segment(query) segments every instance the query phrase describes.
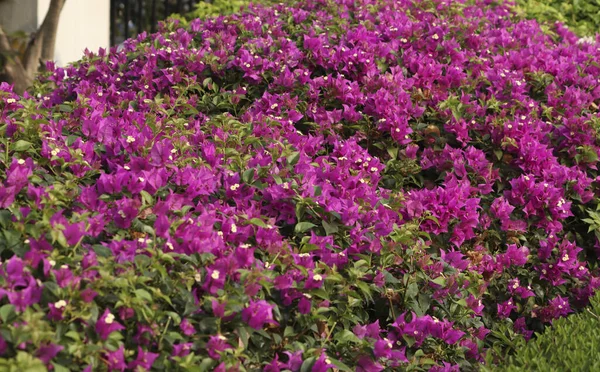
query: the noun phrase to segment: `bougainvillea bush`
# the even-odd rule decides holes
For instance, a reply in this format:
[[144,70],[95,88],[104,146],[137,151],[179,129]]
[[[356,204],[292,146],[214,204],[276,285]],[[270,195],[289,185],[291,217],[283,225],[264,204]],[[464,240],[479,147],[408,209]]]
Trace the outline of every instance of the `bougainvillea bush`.
[[0,370],[334,371],[429,370],[438,371],[475,370],[482,363],[495,364],[553,321],[584,307],[600,283],[596,262],[600,247],[597,174],[600,83],[600,44],[578,43],[575,35],[561,27],[546,35],[535,21],[520,20],[506,4],[491,1],[303,0],[267,7],[252,6],[239,15],[191,21],[186,27],[167,21],[159,33],[129,40],[117,51],[99,51],[64,69],[51,65],[26,97],[17,97],[6,84],[0,88],[2,186],[0,190]]

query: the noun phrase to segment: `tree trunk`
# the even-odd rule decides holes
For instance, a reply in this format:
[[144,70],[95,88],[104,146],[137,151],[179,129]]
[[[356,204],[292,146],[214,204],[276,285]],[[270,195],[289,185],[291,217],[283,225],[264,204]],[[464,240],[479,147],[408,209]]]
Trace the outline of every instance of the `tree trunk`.
[[[27,47],[27,48],[21,61],[18,56],[8,59],[3,71],[5,79],[10,83],[14,84],[14,89],[16,93],[23,94],[27,88],[31,86],[39,67],[49,60],[53,59],[59,20],[61,12],[66,0],[51,0],[49,8],[43,22],[35,34]],[[11,47],[7,37],[0,25],[0,53],[9,55],[14,52]]]
[[14,84],[14,91],[19,94],[21,94],[33,83],[33,76],[29,75],[17,55],[13,55],[14,53],[7,36],[0,25],[0,54],[5,55],[5,62],[4,71],[2,71],[2,80],[6,80],[9,83]]

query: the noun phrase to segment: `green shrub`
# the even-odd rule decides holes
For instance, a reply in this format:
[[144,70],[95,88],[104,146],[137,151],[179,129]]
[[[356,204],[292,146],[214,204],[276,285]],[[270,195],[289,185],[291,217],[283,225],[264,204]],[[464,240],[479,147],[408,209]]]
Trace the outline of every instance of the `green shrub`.
[[270,0],[214,0],[211,2],[202,1],[196,4],[196,6],[194,10],[186,14],[172,14],[171,18],[179,21],[182,25],[186,25],[188,21],[195,19],[208,20],[206,19],[222,16],[226,16],[238,13],[247,9],[250,4],[261,4],[268,5]]
[[527,18],[536,19],[541,23],[552,24],[558,21],[564,23],[574,32],[580,36],[593,36],[600,28],[600,2],[595,0],[573,0],[569,1],[549,0],[517,0],[516,3]]
[[595,46],[576,43],[576,35],[559,29],[553,37],[542,33],[536,22],[522,22],[505,5],[485,0],[453,2],[398,0],[292,0],[280,5],[251,7],[240,14],[186,23],[165,22],[156,35],[141,35],[108,52],[101,50],[64,69],[50,64],[27,96],[19,97],[6,85],[0,85],[0,371],[267,371],[474,371],[485,358],[493,365],[524,345],[522,340],[556,319],[583,307],[600,285],[596,250],[600,248],[599,126],[600,60]]
[[198,18],[205,19],[210,17],[214,17],[231,14],[239,12],[242,8],[246,8],[251,3],[260,3],[265,1],[237,0],[215,0],[211,3],[202,1],[197,4],[195,10],[190,14],[191,18]]
[[600,371],[600,355],[598,351],[600,344],[600,296],[596,295],[591,301],[592,305],[584,312],[554,321],[552,328],[547,329],[534,340],[532,340],[516,354],[508,359],[508,364],[493,370],[497,371]]

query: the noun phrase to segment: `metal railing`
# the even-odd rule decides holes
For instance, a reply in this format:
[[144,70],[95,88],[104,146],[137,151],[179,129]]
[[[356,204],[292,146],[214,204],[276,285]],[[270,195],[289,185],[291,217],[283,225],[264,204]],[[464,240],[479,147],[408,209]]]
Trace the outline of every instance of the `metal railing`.
[[110,0],[110,42],[112,46],[120,44],[125,40],[144,31],[152,32],[156,32],[159,21],[163,20],[174,13],[186,13],[192,10],[196,4],[204,0]]

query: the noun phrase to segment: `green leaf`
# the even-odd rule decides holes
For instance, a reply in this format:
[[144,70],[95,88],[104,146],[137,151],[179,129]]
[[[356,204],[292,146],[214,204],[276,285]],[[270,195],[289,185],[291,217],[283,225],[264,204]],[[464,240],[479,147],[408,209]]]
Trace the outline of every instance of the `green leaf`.
[[426,313],[430,306],[431,302],[431,296],[427,294],[421,293],[419,293],[418,298],[419,312],[418,316],[422,316]]
[[495,149],[494,151],[495,157],[496,155],[497,160],[501,160],[503,156],[503,151],[499,149]]
[[13,214],[8,210],[1,210],[0,213],[0,226],[6,228],[10,225],[8,224],[12,224],[12,220]]
[[329,358],[332,364],[336,365],[340,371],[343,371],[352,372],[356,370],[351,368],[350,367],[338,360],[337,359]]
[[11,317],[11,316],[15,314],[15,306],[11,304],[8,304],[1,307],[0,308],[0,319],[2,319],[3,323],[7,323]]
[[294,231],[299,234],[304,232],[316,226],[316,225],[309,222],[301,222],[297,224],[296,225]]
[[441,286],[445,286],[446,282],[446,279],[444,277],[440,276],[432,280],[432,282]]
[[304,361],[301,366],[300,371],[301,372],[311,372],[313,366],[316,361],[316,357],[311,357],[304,360]]
[[136,297],[140,298],[141,299],[147,300],[148,302],[152,302],[152,298],[151,294],[147,291],[143,289],[136,289],[135,292]]
[[254,179],[255,169],[249,169],[245,171],[244,171],[242,175],[242,181],[247,184],[252,184],[252,183]]
[[53,367],[55,372],[68,372],[71,371],[67,368],[59,364],[52,362]]
[[258,218],[253,218],[249,220],[248,219],[248,223],[264,228],[267,228],[268,226],[265,222]]
[[75,341],[77,341],[81,340],[80,336],[78,332],[74,330],[65,333],[65,337],[67,337]]
[[297,152],[294,152],[286,158],[289,165],[293,166],[294,165],[299,161],[300,153],[300,152],[295,151]]
[[143,190],[141,190],[140,193],[144,202],[144,204],[148,206],[152,206],[154,204],[153,202],[153,198],[147,191]]
[[241,341],[245,348],[247,348],[249,345],[249,340],[253,329],[245,327],[241,327],[238,329],[238,333]]
[[338,226],[337,224],[331,224],[324,220],[322,222],[323,228],[324,228],[327,235],[331,235],[336,233],[339,231]]
[[407,299],[411,299],[417,296],[418,292],[419,294],[419,289],[417,284],[415,283],[410,283],[407,287],[405,292],[405,296]]
[[112,255],[112,251],[108,248],[104,246],[100,245],[95,245],[91,247],[97,255],[101,257],[111,257]]
[[387,270],[383,270],[383,273],[386,283],[391,284],[397,284],[401,282],[389,272]]
[[373,302],[373,299],[372,292],[368,284],[362,281],[358,281],[356,284],[357,286],[365,296],[366,297],[368,301]]
[[289,326],[286,326],[285,330],[284,328],[284,337],[288,338],[294,336],[296,333],[293,327]]
[[80,137],[79,137],[75,135],[69,135],[68,137],[67,135],[66,145],[69,146],[73,145]]
[[13,151],[18,152],[22,152],[27,150],[32,147],[32,143],[24,140],[18,140],[13,146]]
[[313,289],[310,293],[314,296],[316,296],[325,300],[329,300],[330,298],[328,292],[321,288],[317,288],[319,289]]
[[348,343],[346,342],[360,343],[361,341],[354,333],[347,329],[342,330],[344,331],[338,332],[337,332],[334,338],[336,340],[339,342]]
[[67,104],[62,104],[60,105],[59,106],[59,111],[63,112],[67,112],[69,113],[73,111],[73,107]]

